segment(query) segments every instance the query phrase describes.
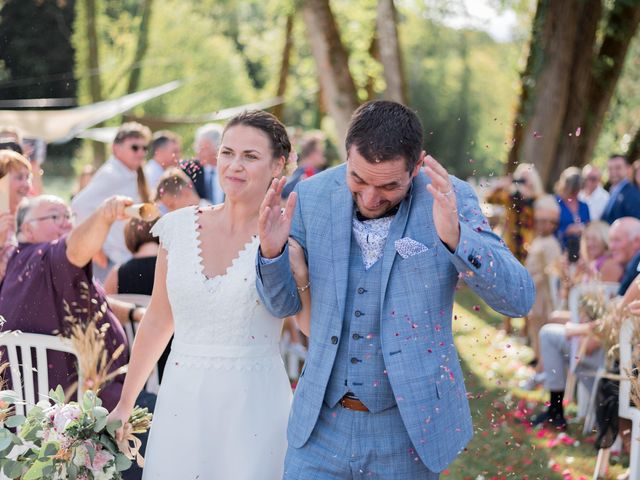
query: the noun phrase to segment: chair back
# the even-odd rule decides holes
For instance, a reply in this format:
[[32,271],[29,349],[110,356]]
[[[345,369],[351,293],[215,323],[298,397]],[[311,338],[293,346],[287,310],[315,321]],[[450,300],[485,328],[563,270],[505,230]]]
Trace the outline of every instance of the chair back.
[[[24,415],[42,398],[36,398],[36,391],[40,397],[47,395],[50,389],[48,373],[47,350],[67,353],[73,355],[77,361],[78,356],[74,349],[70,340],[59,336],[28,333],[17,331],[6,331],[0,334],[0,347],[5,347],[7,351],[10,376],[13,390],[16,394],[18,400],[15,406],[16,415]],[[81,386],[83,385],[82,373],[78,370],[78,399],[82,396]],[[32,362],[35,354],[35,366]]]

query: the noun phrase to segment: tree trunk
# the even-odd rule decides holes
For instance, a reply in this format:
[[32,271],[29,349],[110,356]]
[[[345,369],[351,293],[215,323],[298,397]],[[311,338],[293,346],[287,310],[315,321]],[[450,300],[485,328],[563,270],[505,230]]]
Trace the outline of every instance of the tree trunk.
[[[315,61],[320,83],[326,103],[327,109],[335,124],[336,132],[339,143],[343,143],[351,116],[359,104],[355,84],[349,69],[348,54],[341,41],[337,25],[329,4],[329,0],[306,0],[303,5],[302,13],[307,32],[310,45]],[[338,148],[343,158],[347,158],[343,148]]]
[[539,63],[539,73],[535,74],[535,91],[531,99],[531,117],[524,130],[520,157],[521,161],[534,163],[538,169],[544,184],[548,185],[551,181],[550,174],[557,150],[557,140],[561,130],[566,110],[570,81],[570,72],[573,62],[577,24],[576,13],[579,9],[580,0],[540,0],[544,9],[544,24],[541,40]]
[[376,23],[378,38],[378,44],[386,87],[384,98],[390,100],[405,104],[407,103],[407,91],[405,79],[402,66],[401,51],[398,35],[397,24],[397,12],[393,0],[378,0],[377,9],[377,19]]
[[[378,33],[377,28],[373,33],[370,45],[368,51],[369,54],[372,58],[381,63],[380,50],[379,46]],[[375,86],[376,76],[373,71],[368,71],[367,77],[367,81],[365,86],[365,90],[367,95],[367,100],[369,101],[375,99]]]
[[575,165],[577,161],[580,142],[584,140],[586,132],[582,131],[584,120],[590,108],[588,101],[589,93],[593,85],[592,68],[596,52],[595,45],[597,36],[598,26],[602,16],[602,0],[586,0],[580,4],[578,28],[574,45],[574,58],[570,73],[569,96],[562,127],[557,138],[558,149],[550,168],[546,185],[550,188],[552,184],[568,166]]
[[[98,42],[96,22],[96,15],[95,0],[84,0],[84,4],[86,15],[86,34],[88,42],[88,50],[87,65],[89,77],[89,88],[92,101],[98,102],[104,99],[102,97],[99,64],[99,57]],[[94,165],[99,166],[105,161],[105,151],[104,146],[101,142],[92,141],[92,147],[94,156],[93,161]]]
[[527,61],[525,68],[521,75],[521,87],[520,98],[514,121],[512,139],[512,143],[505,168],[505,173],[508,174],[513,172],[520,161],[521,149],[526,123],[531,114],[530,109],[530,99],[533,93],[535,82],[534,73],[536,65],[541,54],[542,42],[542,37],[546,8],[540,0],[537,5],[536,12],[533,20],[531,36]]
[[[282,56],[280,68],[279,79],[276,95],[278,97],[284,97],[286,92],[290,63],[291,52],[293,45],[293,35],[292,37],[294,15],[291,13],[287,16],[285,28],[285,40],[282,52]],[[283,118],[284,108],[284,102],[273,107],[272,113],[281,120]]]
[[142,69],[142,64],[148,47],[149,27],[151,17],[153,0],[143,0],[142,11],[142,16],[139,29],[138,42],[132,65],[127,89],[127,93],[133,93],[137,91],[139,87],[140,76]]
[[588,99],[588,108],[582,128],[582,133],[575,164],[581,166],[591,161],[596,144],[599,137],[606,114],[617,83],[623,68],[628,48],[640,22],[640,1],[617,0],[610,14],[601,46],[593,68],[593,80]]
[[636,131],[635,135],[630,144],[626,155],[629,162],[631,163],[637,160],[640,160],[640,126]]

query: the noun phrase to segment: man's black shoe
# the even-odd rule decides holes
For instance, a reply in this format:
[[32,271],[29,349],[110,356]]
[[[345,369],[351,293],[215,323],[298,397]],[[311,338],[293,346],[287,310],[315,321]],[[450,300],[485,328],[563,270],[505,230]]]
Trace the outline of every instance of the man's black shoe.
[[567,429],[567,422],[565,418],[560,414],[556,414],[552,415],[549,411],[544,411],[536,416],[531,420],[531,424],[534,428],[539,425],[543,425],[544,427],[553,428],[557,430],[564,431]]

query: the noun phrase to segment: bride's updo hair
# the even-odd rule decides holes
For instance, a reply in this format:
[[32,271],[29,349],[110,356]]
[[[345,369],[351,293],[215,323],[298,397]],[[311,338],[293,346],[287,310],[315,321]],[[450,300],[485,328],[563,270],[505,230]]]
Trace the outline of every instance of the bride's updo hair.
[[229,128],[239,125],[252,127],[262,131],[269,138],[271,145],[274,159],[278,159],[284,157],[286,162],[289,157],[291,150],[291,143],[285,128],[283,124],[273,115],[267,112],[259,110],[254,110],[241,113],[232,118],[226,125],[223,132],[223,137]]

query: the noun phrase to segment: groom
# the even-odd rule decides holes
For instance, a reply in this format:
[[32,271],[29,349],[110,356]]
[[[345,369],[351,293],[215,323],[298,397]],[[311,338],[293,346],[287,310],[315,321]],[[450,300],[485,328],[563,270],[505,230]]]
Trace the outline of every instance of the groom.
[[362,105],[352,117],[346,140],[347,162],[299,184],[281,214],[279,200],[283,182],[274,182],[261,207],[257,288],[268,309],[279,318],[293,315],[302,308],[299,293],[308,286],[295,284],[289,265],[287,240],[290,235],[303,247],[308,261],[311,297],[311,331],[308,357],[295,393],[288,431],[289,448],[285,464],[285,479],[436,479],[472,437],[472,426],[462,373],[453,340],[451,321],[454,291],[459,276],[494,309],[513,318],[527,314],[534,300],[534,287],[527,272],[489,228],[470,185],[452,176],[434,159],[423,152],[422,125],[414,112],[396,102],[374,101]]

